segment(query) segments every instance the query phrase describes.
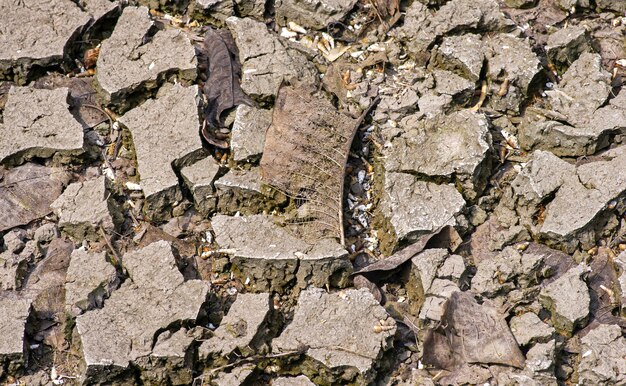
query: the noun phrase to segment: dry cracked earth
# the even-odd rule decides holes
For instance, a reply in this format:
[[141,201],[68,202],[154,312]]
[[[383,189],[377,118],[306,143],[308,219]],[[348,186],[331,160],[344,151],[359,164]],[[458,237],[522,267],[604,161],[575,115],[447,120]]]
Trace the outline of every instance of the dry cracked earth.
[[194,0],[190,1],[0,0],[0,384],[22,385],[626,385],[626,125],[626,2],[619,0]]

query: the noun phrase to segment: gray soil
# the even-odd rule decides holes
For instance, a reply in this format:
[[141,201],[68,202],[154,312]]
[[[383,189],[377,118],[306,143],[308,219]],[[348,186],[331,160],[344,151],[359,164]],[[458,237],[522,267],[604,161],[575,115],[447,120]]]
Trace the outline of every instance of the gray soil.
[[310,0],[53,0],[0,0],[0,385],[264,385],[626,385],[626,81],[626,4],[620,0]]

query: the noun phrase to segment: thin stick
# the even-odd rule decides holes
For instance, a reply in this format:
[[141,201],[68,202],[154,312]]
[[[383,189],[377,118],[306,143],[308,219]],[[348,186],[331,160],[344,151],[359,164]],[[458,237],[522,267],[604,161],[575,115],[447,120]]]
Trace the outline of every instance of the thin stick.
[[469,109],[473,111],[478,111],[482,106],[486,98],[487,94],[487,83],[484,79],[482,82],[481,88],[481,92],[480,97],[478,101],[474,106]]
[[99,107],[95,105],[90,104],[86,104],[82,103],[84,104],[80,104],[80,107],[86,107],[94,109],[100,112],[106,116],[109,122],[111,131],[113,128],[113,119],[106,111]]
[[102,225],[100,223],[99,228],[104,239],[107,245],[117,260],[118,264],[122,262],[121,257],[114,248],[110,241],[106,235],[105,231]]
[[[250,363],[255,361],[259,361],[265,359],[272,359],[284,357],[299,354],[305,353],[308,348],[304,347],[297,350],[276,354],[263,356],[261,355],[257,355],[247,358],[241,359],[229,364],[212,369],[209,372],[209,374],[213,374],[218,372],[224,370],[241,365],[241,364]],[[205,374],[195,377],[193,384],[198,380],[203,381],[205,376]]]

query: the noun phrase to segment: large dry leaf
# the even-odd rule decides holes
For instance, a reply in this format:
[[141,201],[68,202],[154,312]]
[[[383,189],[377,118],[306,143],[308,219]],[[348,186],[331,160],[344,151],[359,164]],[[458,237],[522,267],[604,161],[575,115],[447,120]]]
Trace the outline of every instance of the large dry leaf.
[[525,359],[503,316],[496,309],[487,303],[479,304],[471,293],[465,292],[454,292],[446,303],[444,312],[439,329],[429,331],[424,344],[423,363],[451,371],[466,364],[499,364],[523,368]]
[[17,226],[26,224],[51,212],[50,205],[62,193],[64,185],[69,181],[68,174],[60,170],[29,163],[5,172],[0,179],[0,232]]
[[[203,87],[203,92],[206,98],[205,115],[207,124],[214,129],[222,126],[221,119],[223,112],[237,105],[244,104],[251,104],[251,100],[243,91],[240,86],[241,68],[238,62],[238,54],[232,37],[228,31],[209,28],[205,35],[205,38],[200,49],[200,61],[205,61],[206,80]],[[203,128],[203,134],[206,140],[216,145],[221,145],[213,142],[212,138]]]
[[356,120],[339,113],[327,99],[313,95],[306,88],[286,86],[281,88],[278,94],[273,113],[273,121],[267,132],[261,164],[261,176],[265,183],[276,188],[296,200],[301,209],[297,222],[309,225],[305,235],[315,238],[327,236],[339,237],[343,243],[343,216],[342,205],[345,167],[350,147],[361,119]]

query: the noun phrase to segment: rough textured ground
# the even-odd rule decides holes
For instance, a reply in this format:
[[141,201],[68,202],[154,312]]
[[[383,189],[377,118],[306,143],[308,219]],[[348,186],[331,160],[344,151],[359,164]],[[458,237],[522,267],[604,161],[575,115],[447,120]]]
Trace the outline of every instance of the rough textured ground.
[[626,127],[626,6],[622,0],[275,0],[135,0],[0,0],[0,384],[17,385],[614,385],[626,384]]

